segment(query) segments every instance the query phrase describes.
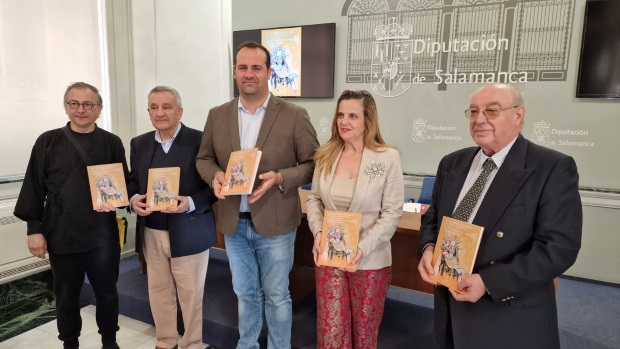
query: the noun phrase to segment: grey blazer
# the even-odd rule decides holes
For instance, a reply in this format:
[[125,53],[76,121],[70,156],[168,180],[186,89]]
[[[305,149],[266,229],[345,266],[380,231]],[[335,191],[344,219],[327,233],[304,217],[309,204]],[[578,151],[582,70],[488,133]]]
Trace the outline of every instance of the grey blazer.
[[[358,267],[359,270],[372,270],[386,267],[392,264],[390,240],[394,233],[401,219],[404,199],[404,187],[400,156],[397,150],[388,147],[384,152],[376,152],[364,148],[354,196],[348,211],[362,213],[362,220],[360,238],[358,246],[365,253]],[[310,228],[315,237],[322,228],[324,210],[337,210],[330,196],[330,189],[341,152],[333,165],[330,174],[326,177],[315,170],[312,183],[312,188],[308,195],[307,206],[307,215]]]
[[[270,171],[279,170],[283,178],[285,191],[281,192],[277,186],[273,186],[256,202],[249,205],[254,226],[262,236],[273,236],[281,234],[299,226],[302,215],[298,191],[299,186],[310,183],[314,167],[313,157],[319,144],[313,127],[305,109],[283,100],[275,96],[271,96],[259,132],[256,145],[262,153],[257,175]],[[212,185],[214,174],[218,171],[226,171],[231,151],[240,150],[240,141],[238,115],[238,98],[210,110],[205,127],[202,141],[197,157],[197,169],[204,181]],[[220,229],[224,235],[233,235],[237,227],[240,203],[240,196],[229,196],[224,200],[219,200],[218,219]],[[254,185],[255,188],[260,185],[261,180],[257,178]]]

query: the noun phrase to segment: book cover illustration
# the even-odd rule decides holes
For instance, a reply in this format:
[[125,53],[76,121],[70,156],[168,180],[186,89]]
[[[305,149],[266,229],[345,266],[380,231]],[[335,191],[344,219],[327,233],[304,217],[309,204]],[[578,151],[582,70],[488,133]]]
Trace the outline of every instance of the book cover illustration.
[[127,195],[127,191],[123,167],[121,163],[114,163],[101,165],[87,166],[91,196],[92,200],[93,210],[97,210],[102,205],[110,204],[115,207],[127,206],[129,204]]
[[147,204],[146,211],[161,211],[169,208],[173,209],[177,207],[178,201],[173,198],[179,194],[180,171],[180,167],[170,167],[166,168],[153,168],[149,169],[146,199]]
[[355,270],[356,266],[349,264],[356,256],[359,238],[361,222],[361,214],[356,212],[346,212],[325,210],[322,231],[321,235],[320,252],[318,259],[319,265]]
[[443,285],[457,292],[457,284],[464,276],[472,273],[473,268],[484,228],[480,226],[475,225],[448,217],[444,217],[442,221],[433,256],[434,280]]
[[256,175],[262,152],[259,151],[257,147],[249,149],[236,151],[231,153],[230,156],[227,169],[224,176],[229,183],[221,188],[221,195],[244,195],[251,194],[253,188]]

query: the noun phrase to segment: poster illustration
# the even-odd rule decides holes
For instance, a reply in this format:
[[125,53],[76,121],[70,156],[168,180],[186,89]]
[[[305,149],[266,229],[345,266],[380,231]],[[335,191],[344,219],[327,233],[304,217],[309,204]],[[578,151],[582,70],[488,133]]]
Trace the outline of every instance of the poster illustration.
[[278,29],[262,30],[261,37],[261,43],[271,52],[271,75],[269,79],[269,88],[271,93],[277,96],[301,96],[301,66],[302,62],[301,53],[302,38],[301,27],[294,27],[292,28],[282,28]]

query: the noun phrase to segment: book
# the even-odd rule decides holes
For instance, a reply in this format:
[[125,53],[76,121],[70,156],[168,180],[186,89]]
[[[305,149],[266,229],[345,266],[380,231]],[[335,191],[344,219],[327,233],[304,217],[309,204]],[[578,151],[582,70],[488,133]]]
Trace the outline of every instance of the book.
[[129,204],[126,184],[123,167],[121,163],[114,163],[110,164],[87,166],[87,170],[92,201],[93,211],[105,204],[110,204],[116,207],[128,206]]
[[417,213],[424,214],[427,210],[430,205],[428,204],[415,203],[405,202],[403,206],[403,211],[406,212]]
[[471,275],[484,229],[484,227],[479,226],[448,217],[443,217],[435,247],[433,256],[434,280],[443,285],[453,290],[458,292],[457,287],[458,282],[467,275]]
[[250,148],[252,149],[241,150],[232,152],[230,155],[227,168],[224,176],[229,183],[221,188],[221,195],[248,195],[252,192],[262,152],[257,149],[259,148]]
[[321,235],[320,252],[318,259],[318,265],[329,266],[353,270],[357,267],[349,263],[356,257],[361,224],[361,213],[353,212],[346,212],[325,210]]
[[169,167],[165,168],[149,168],[147,187],[146,200],[147,206],[145,211],[160,211],[169,208],[173,209],[177,207],[178,201],[173,198],[179,194],[180,172],[180,167]]

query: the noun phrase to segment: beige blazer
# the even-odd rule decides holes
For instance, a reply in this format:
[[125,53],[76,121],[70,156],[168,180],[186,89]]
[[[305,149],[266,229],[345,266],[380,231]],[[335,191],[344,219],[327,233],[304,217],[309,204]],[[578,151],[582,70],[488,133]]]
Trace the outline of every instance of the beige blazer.
[[[305,109],[272,95],[267,106],[257,139],[256,145],[262,153],[257,175],[270,171],[279,170],[284,180],[284,193],[277,186],[273,186],[255,203],[249,205],[254,226],[262,236],[275,236],[291,230],[300,224],[302,215],[298,192],[298,187],[310,182],[314,167],[313,157],[319,145],[316,134]],[[214,175],[217,171],[226,171],[231,151],[240,150],[240,140],[238,116],[238,98],[210,110],[197,157],[196,166],[203,180],[211,186]],[[225,200],[220,200],[218,204],[218,227],[224,235],[233,235],[238,223],[240,203],[240,196],[227,196]],[[254,189],[260,184],[261,180],[257,178],[254,185]]]
[[[360,212],[362,216],[360,240],[358,246],[364,254],[359,266],[358,270],[372,270],[390,266],[392,262],[390,241],[401,219],[404,199],[404,187],[400,156],[397,150],[388,147],[384,152],[376,152],[364,148],[354,195],[348,212]],[[327,178],[315,170],[312,183],[312,188],[308,195],[307,206],[307,215],[310,228],[315,237],[322,228],[324,210],[337,210],[330,196],[330,188],[334,177],[335,169],[340,157],[340,152]]]

